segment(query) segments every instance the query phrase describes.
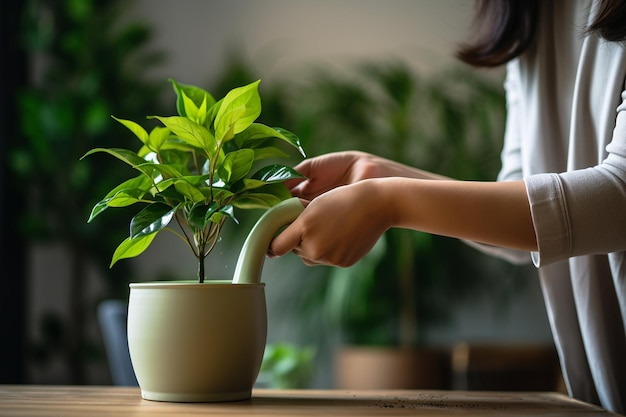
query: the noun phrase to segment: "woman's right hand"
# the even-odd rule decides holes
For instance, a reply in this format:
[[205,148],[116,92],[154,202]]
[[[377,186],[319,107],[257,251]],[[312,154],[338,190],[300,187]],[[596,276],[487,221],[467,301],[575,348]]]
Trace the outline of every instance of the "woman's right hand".
[[351,266],[360,259],[369,251],[384,232],[391,226],[394,219],[393,213],[395,206],[389,203],[389,195],[392,189],[379,182],[391,180],[381,179],[369,179],[329,190],[311,201],[297,218],[274,238],[268,250],[269,257],[282,256],[291,251],[300,256],[306,265],[329,265],[343,267]]

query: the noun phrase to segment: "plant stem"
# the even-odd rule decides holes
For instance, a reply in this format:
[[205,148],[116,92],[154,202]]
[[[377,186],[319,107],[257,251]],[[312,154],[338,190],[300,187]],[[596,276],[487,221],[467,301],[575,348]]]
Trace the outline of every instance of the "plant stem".
[[[183,224],[181,219],[178,213],[176,213],[175,218],[180,229],[181,229],[182,235],[182,236],[180,234],[173,231],[176,235],[182,238],[184,235],[184,239],[189,247],[193,249],[193,244],[191,240],[186,231],[185,227],[183,227]],[[185,219],[185,224],[187,224],[186,220]]]
[[206,256],[203,251],[199,251],[198,258],[198,282],[200,283],[204,283],[205,277],[205,260]]
[[205,245],[205,252],[204,250],[205,255],[208,255],[213,249],[219,240],[220,232],[223,221],[219,224],[215,224],[211,229],[209,236],[207,240],[207,245]]

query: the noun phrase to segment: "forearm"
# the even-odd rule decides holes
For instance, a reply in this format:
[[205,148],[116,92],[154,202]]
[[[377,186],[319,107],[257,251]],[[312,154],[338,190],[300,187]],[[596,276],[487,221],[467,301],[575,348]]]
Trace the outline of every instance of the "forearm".
[[536,241],[525,185],[522,181],[504,182],[479,182],[444,180],[436,181],[396,178],[373,180],[381,182],[376,187],[383,194],[383,199],[389,203],[392,227],[408,228],[446,236],[461,238],[498,246],[531,251],[537,250]]

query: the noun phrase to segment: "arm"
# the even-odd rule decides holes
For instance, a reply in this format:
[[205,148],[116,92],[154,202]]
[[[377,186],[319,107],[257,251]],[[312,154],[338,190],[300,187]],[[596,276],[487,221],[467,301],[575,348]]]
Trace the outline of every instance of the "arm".
[[347,266],[352,265],[368,252],[382,234],[391,227],[403,227],[438,234],[528,250],[536,250],[536,245],[525,186],[521,181],[498,183],[472,182],[445,180],[439,181],[401,177],[390,177],[365,180],[330,190],[314,199],[299,218],[273,240],[270,250],[271,254],[279,256],[292,250],[301,257],[307,265],[324,264]]
[[526,189],[523,181],[494,182],[446,181],[413,181],[399,180],[396,184],[387,186],[387,190],[395,196],[396,204],[394,227],[402,227],[499,246],[530,251],[536,250],[536,241]]

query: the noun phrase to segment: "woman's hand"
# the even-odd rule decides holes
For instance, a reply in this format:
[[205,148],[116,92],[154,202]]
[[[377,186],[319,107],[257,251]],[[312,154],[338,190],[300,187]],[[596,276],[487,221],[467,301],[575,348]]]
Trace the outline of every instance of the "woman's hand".
[[268,251],[268,256],[281,256],[291,251],[300,256],[307,265],[330,265],[347,267],[355,263],[369,251],[380,237],[392,224],[394,206],[390,202],[388,187],[382,185],[375,179],[389,177],[397,177],[427,179],[443,179],[443,177],[360,151],[348,151],[327,154],[304,161],[294,168],[307,178],[288,181],[287,185],[294,196],[301,198],[307,207],[299,217],[273,240]]
[[306,265],[329,265],[346,267],[355,263],[365,255],[392,223],[392,214],[387,212],[390,208],[374,180],[363,180],[350,185],[340,186],[314,198],[298,218],[271,242],[269,256],[281,256],[291,251],[300,256]]

